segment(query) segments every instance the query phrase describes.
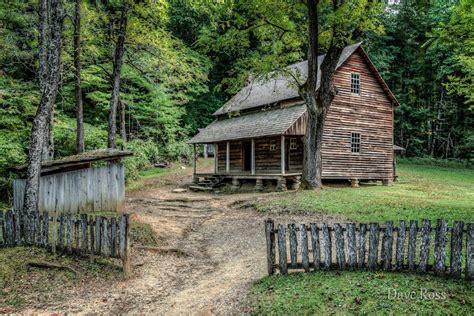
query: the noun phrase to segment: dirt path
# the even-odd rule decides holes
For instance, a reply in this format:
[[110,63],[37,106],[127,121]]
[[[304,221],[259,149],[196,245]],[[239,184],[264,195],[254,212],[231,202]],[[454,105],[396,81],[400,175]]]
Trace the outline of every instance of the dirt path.
[[[93,288],[84,285],[65,295],[74,297],[61,304],[53,304],[43,307],[45,312],[53,310],[86,313],[125,313],[182,314],[239,314],[249,312],[246,308],[245,299],[251,284],[266,275],[265,242],[263,224],[265,217],[248,206],[248,202],[257,196],[251,194],[221,195],[194,193],[172,193],[173,189],[190,180],[189,176],[171,175],[149,180],[144,188],[127,195],[127,209],[134,214],[134,220],[142,221],[150,224],[161,240],[160,248],[172,250],[158,253],[147,250],[132,249],[134,272],[131,278],[113,285],[98,282]],[[310,220],[304,216],[271,216],[280,222],[301,221]],[[30,312],[40,312],[43,310],[33,310]],[[310,219],[315,220],[314,214]]]

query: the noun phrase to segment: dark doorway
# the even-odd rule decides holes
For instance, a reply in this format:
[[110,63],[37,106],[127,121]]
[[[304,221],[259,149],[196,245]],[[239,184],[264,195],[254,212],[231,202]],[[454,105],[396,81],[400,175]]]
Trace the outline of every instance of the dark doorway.
[[249,141],[244,141],[242,144],[243,162],[243,171],[251,171],[251,142]]

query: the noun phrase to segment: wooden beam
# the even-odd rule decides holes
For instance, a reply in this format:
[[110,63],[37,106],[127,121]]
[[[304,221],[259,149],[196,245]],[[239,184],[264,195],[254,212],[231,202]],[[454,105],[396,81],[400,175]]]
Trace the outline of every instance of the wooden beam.
[[193,182],[195,179],[197,169],[196,158],[196,144],[193,144]]
[[230,171],[230,143],[228,140],[226,143],[226,172],[229,173]]
[[255,173],[256,166],[255,165],[255,139],[252,138],[251,141],[251,174],[254,175]]
[[285,158],[286,153],[285,142],[285,137],[283,134],[281,137],[281,172],[284,176],[285,172]]
[[218,145],[216,142],[214,145],[214,172],[217,173],[218,173]]

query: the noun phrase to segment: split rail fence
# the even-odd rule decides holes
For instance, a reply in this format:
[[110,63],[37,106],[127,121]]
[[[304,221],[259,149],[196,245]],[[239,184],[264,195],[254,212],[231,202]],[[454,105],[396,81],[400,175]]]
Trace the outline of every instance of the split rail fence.
[[[125,214],[117,218],[114,217],[108,218],[100,216],[89,216],[86,214],[75,215],[69,214],[61,214],[56,218],[49,216],[47,212],[43,212],[38,216],[36,216],[34,222],[30,227],[31,245],[46,248],[53,252],[61,252],[94,257],[95,256],[117,258],[122,260],[124,272],[127,274],[130,273],[130,226],[129,215]],[[0,212],[0,228],[2,232],[0,235],[0,247],[9,247],[26,245],[23,238],[21,220],[20,215],[18,211]]]
[[437,220],[436,226],[432,227],[431,220],[423,220],[420,227],[418,221],[400,221],[396,228],[391,220],[382,226],[376,223],[366,224],[335,224],[331,226],[327,224],[281,224],[275,225],[274,221],[269,219],[265,221],[268,272],[271,276],[278,269],[281,274],[287,274],[289,269],[302,270],[306,272],[317,270],[354,270],[415,271],[423,273],[433,272],[437,275],[458,278],[464,273],[467,279],[474,280],[474,223],[469,223],[466,227],[462,221],[457,221],[449,228],[446,220]]

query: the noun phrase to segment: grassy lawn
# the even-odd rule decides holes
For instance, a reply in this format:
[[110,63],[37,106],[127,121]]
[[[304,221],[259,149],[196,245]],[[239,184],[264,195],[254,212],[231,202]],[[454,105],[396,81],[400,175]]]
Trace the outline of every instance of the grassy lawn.
[[433,220],[444,218],[450,221],[457,220],[474,221],[474,168],[454,168],[406,163],[399,163],[398,169],[399,179],[392,187],[386,187],[379,185],[363,185],[359,188],[326,186],[321,192],[317,193],[308,191],[290,192],[269,195],[257,205],[259,211],[268,212],[286,210],[298,210],[319,212],[329,214],[335,214],[353,221],[362,222],[382,222],[388,220],[412,219],[419,220],[427,218]]
[[[327,272],[295,273],[285,276],[278,275],[264,278],[254,285],[249,297],[251,312],[258,314],[380,314],[455,314],[464,315],[471,314],[474,309],[474,283],[463,280],[442,279],[431,275],[421,275],[405,273],[389,273],[353,272]],[[305,191],[270,194],[258,202],[257,206],[260,211],[269,213],[283,211],[303,211],[337,215],[344,219],[357,222],[383,222],[387,220],[416,219],[414,220],[445,218],[451,222],[455,220],[474,222],[474,168],[427,165],[405,162],[399,165],[399,180],[391,188],[378,185],[364,185],[358,188],[327,186],[319,193]]]
[[357,272],[318,272],[316,273],[297,273],[286,276],[278,276],[266,277],[254,285],[251,294],[251,311],[256,314],[300,315],[319,314],[441,314],[466,315],[472,314],[474,306],[474,288],[472,284],[463,280],[456,281],[452,280],[448,281],[431,276],[425,276],[409,274]]

